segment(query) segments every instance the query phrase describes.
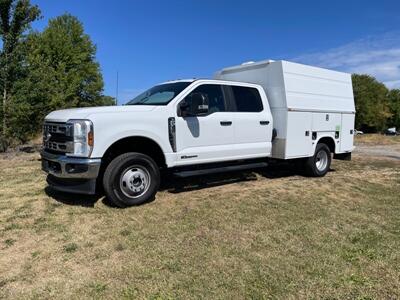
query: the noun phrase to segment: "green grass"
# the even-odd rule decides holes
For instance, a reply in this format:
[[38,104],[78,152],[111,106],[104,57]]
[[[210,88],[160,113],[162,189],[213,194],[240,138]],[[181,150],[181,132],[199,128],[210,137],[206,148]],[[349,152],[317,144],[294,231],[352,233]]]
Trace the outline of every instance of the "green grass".
[[71,253],[75,252],[76,250],[77,252],[78,246],[76,243],[69,243],[65,245],[64,244],[63,250],[64,248],[64,252]]
[[214,176],[201,180],[197,179],[176,183],[185,187],[178,192],[170,182],[157,196],[156,201],[139,207],[120,209],[109,207],[104,199],[44,193],[45,181],[38,161],[29,156],[0,161],[0,242],[0,298],[42,298],[187,299],[191,298],[314,299],[395,299],[400,297],[400,163],[394,160],[368,159],[356,156],[352,162],[333,161],[333,171],[323,178],[307,178],[293,174],[289,171],[268,173],[266,177],[259,174]]

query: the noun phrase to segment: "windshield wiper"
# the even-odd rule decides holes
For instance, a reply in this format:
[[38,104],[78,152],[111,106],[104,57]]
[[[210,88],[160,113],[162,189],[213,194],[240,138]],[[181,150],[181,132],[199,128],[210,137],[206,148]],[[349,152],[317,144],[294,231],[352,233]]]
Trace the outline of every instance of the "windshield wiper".
[[143,104],[148,100],[150,96],[146,96],[146,97],[137,102],[136,104]]
[[143,98],[139,101],[134,103],[128,104],[129,105],[138,105],[143,104],[148,100],[150,96],[147,96]]

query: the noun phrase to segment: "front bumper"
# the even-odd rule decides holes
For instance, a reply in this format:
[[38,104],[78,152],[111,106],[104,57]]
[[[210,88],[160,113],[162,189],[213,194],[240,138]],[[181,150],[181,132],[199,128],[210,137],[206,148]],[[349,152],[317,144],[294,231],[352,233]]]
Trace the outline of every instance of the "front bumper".
[[59,178],[72,178],[89,179],[93,179],[97,178],[100,168],[101,163],[101,159],[78,158],[70,157],[63,155],[58,155],[43,151],[41,152],[42,164],[42,170],[49,174]]
[[42,170],[48,174],[47,181],[52,188],[59,191],[83,194],[95,194],[96,190],[96,179],[99,174],[101,163],[101,159],[77,158],[54,154],[44,151],[41,152],[42,164]]

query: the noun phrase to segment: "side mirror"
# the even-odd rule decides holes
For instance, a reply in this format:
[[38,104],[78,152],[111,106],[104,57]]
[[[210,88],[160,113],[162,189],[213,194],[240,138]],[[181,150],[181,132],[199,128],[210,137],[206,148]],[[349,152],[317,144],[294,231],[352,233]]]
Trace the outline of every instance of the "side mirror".
[[208,99],[203,93],[191,93],[187,98],[182,101],[179,105],[180,116],[184,117],[195,116],[204,114],[208,113],[209,110]]
[[199,115],[208,113],[209,109],[209,107],[208,98],[202,93],[194,93],[191,95],[191,99],[193,111],[194,116],[195,115]]
[[179,115],[183,117],[186,117],[191,116],[190,108],[189,104],[186,100],[182,100],[184,101],[180,102],[179,107]]

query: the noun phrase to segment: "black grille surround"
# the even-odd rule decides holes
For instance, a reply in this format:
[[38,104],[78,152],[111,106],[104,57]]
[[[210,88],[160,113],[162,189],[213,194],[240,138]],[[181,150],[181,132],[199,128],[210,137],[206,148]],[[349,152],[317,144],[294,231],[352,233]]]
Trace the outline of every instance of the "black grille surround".
[[73,152],[73,127],[65,123],[57,122],[45,122],[43,126],[43,149],[46,151],[51,153],[64,154]]

